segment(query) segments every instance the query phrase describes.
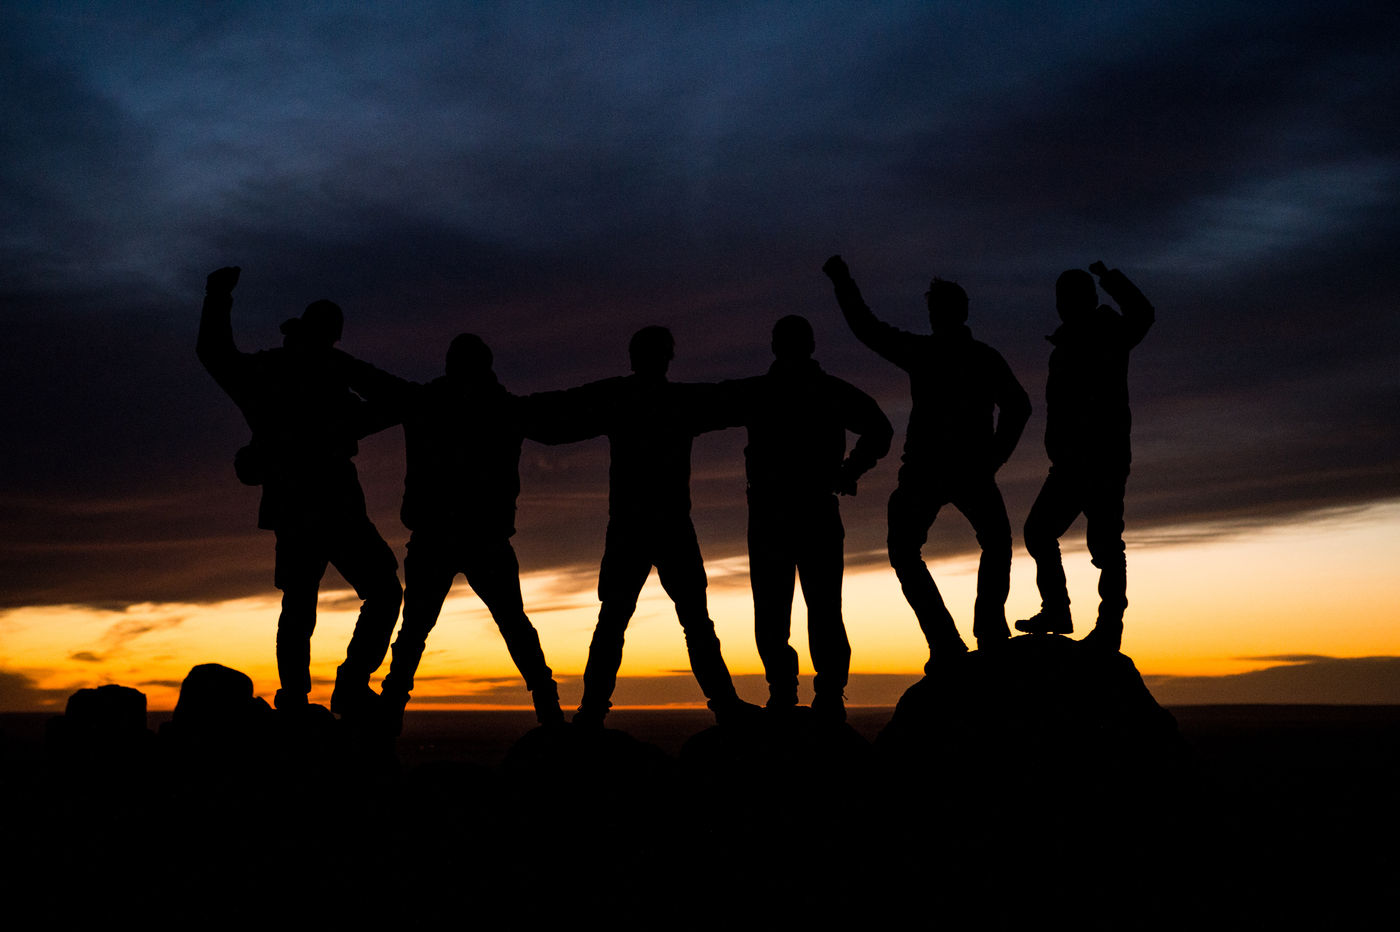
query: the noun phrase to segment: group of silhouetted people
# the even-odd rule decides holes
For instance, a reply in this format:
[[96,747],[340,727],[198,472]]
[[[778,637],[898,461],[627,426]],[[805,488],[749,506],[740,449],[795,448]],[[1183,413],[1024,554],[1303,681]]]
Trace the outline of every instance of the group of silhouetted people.
[[[209,274],[198,339],[198,356],[247,419],[253,438],[234,458],[239,480],[262,487],[258,526],[276,532],[275,586],[283,593],[277,636],[278,710],[304,709],[310,691],[309,650],[321,577],[332,564],[364,601],[330,701],[333,713],[400,724],[427,641],[456,575],[461,572],[492,614],[544,725],[563,722],[557,687],[523,603],[513,537],[522,440],[558,445],[606,435],[610,447],[609,518],[598,584],[600,607],[573,724],[600,728],[611,705],[628,624],[652,567],[675,605],[694,675],[720,723],[757,708],[738,698],[707,608],[705,569],[690,513],[691,440],[704,432],[743,425],[747,431],[748,540],[757,645],[769,687],[768,709],[797,706],[798,657],[789,644],[794,581],[800,579],[806,602],[814,677],[812,711],[827,721],[844,721],[850,650],[841,613],[844,532],[837,502],[891,448],[892,426],[871,397],[817,365],[812,327],[799,315],[779,319],[772,332],[773,365],[763,376],[717,383],[676,383],[666,379],[675,344],[666,327],[643,327],[629,341],[631,375],[523,397],[508,393],[493,374],[491,349],[476,335],[462,333],[449,346],[444,375],[424,385],[398,378],[335,349],[344,324],[340,307],[323,299],[282,325],[283,347],[249,354],[235,348],[230,315],[238,267]],[[909,374],[913,401],[897,485],[889,500],[888,545],[891,563],[929,644],[928,673],[968,652],[920,554],[938,510],[950,503],[968,518],[982,550],[973,625],[979,649],[992,648],[1010,636],[1005,614],[1012,550],[1010,523],[994,474],[1012,453],[1030,416],[1030,399],[1000,354],[970,335],[967,294],[956,283],[934,279],[926,295],[931,334],[906,333],[875,318],[839,256],[823,266],[850,329],[862,342]],[[1025,544],[1036,561],[1042,609],[1015,626],[1023,632],[1069,634],[1073,628],[1057,540],[1081,512],[1087,517],[1089,554],[1101,572],[1099,618],[1084,642],[1105,650],[1119,649],[1126,596],[1122,501],[1130,462],[1127,356],[1153,323],[1153,307],[1121,273],[1096,263],[1089,268],[1122,311],[1100,305],[1090,272],[1067,270],[1055,285],[1061,325],[1051,337],[1046,444],[1052,468],[1025,524]],[[401,518],[410,533],[401,588],[394,554],[370,521],[352,459],[360,438],[396,424],[404,426],[407,464]],[[388,651],[402,600],[402,622],[380,693],[369,683]]]

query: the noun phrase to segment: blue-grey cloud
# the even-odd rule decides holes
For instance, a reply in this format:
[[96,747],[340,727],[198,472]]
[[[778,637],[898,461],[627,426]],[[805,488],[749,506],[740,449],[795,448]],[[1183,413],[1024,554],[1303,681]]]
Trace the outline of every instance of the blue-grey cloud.
[[[1101,257],[1131,273],[1159,307],[1159,323],[1133,360],[1135,451],[1129,533],[1220,533],[1400,495],[1400,320],[1394,313],[1400,136],[1395,120],[1400,18],[1374,3],[1070,5],[1045,15],[1020,4],[554,6],[418,4],[411,13],[354,7],[9,4],[0,15],[1,116],[0,198],[12,219],[0,243],[0,401],[4,604],[205,599],[268,591],[270,543],[253,530],[254,493],[231,481],[230,459],[247,429],[191,353],[203,275],[218,264],[243,264],[234,327],[244,349],[275,345],[277,323],[323,295],[347,308],[345,349],[416,380],[437,375],[448,339],[466,329],[488,338],[505,385],[526,393],[624,372],[626,335],[642,324],[667,323],[678,335],[677,379],[747,376],[768,365],[767,328],[786,312],[812,317],[823,364],[874,394],[902,428],[909,393],[902,374],[871,355],[845,332],[818,267],[829,252],[845,253],[875,310],[911,330],[925,326],[919,296],[932,273],[961,280],[971,294],[973,332],[1002,350],[1035,399],[1042,397],[1054,275]],[[524,565],[588,576],[602,540],[606,447],[526,447],[517,545]],[[696,517],[707,556],[744,551],[740,435],[696,443]],[[374,518],[396,546],[402,443],[393,432],[367,441],[360,462]],[[878,561],[894,462],[883,463],[845,507],[849,551]],[[1015,526],[1028,507],[1045,469],[1039,409],[1002,479]],[[930,554],[969,550],[971,533],[955,519],[935,526]]]

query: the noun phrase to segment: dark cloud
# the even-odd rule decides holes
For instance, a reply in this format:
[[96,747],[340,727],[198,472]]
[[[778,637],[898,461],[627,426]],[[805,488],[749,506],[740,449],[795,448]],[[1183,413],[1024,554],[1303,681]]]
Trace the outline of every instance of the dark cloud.
[[1146,676],[1145,680],[1157,700],[1164,705],[1285,703],[1290,704],[1400,704],[1400,657],[1335,658],[1292,655],[1271,659],[1284,660],[1286,664],[1236,675],[1209,677]]
[[[902,327],[924,327],[919,295],[934,272],[961,281],[971,294],[973,332],[1003,351],[1038,405],[1021,447],[1001,475],[1015,526],[1044,475],[1042,398],[1055,274],[1101,257],[1129,272],[1159,307],[1159,324],[1133,358],[1135,458],[1129,498],[1130,535],[1219,534],[1400,495],[1400,324],[1393,245],[1400,233],[1397,14],[1373,4],[1069,5],[1049,17],[1009,3],[957,10],[917,3],[812,9],[810,5],[532,9],[513,4],[422,4],[410,15],[232,4],[207,9],[11,6],[0,17],[7,134],[0,147],[0,196],[13,220],[0,243],[0,399],[4,605],[210,599],[269,592],[271,541],[253,529],[256,493],[232,481],[230,462],[248,429],[192,356],[202,277],[218,264],[243,264],[234,331],[245,350],[277,344],[277,323],[323,295],[347,308],[345,349],[415,380],[434,377],[454,333],[477,331],[493,346],[503,383],[519,392],[555,389],[626,371],[625,340],[640,325],[665,322],[677,335],[676,379],[746,376],[768,365],[767,330],[786,312],[810,316],[826,368],[873,393],[902,430],[909,399],[903,374],[872,356],[846,333],[818,267],[828,253],[846,254],[873,308]],[[558,568],[588,587],[605,525],[606,444],[525,446],[517,546],[526,569]],[[742,435],[732,432],[696,443],[695,515],[707,557],[743,553]],[[375,519],[396,547],[402,440],[394,430],[366,442],[359,461]],[[844,507],[851,563],[883,562],[883,502],[897,466],[891,458]],[[935,525],[929,555],[965,552],[975,543],[957,519]]]
[[62,711],[70,694],[79,687],[51,688],[39,688],[34,678],[28,674],[17,671],[0,669],[0,708],[9,711]]

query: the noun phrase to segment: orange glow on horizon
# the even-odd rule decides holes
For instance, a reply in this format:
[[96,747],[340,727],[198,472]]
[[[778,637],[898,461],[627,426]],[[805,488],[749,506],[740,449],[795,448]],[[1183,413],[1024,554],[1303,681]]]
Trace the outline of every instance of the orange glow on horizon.
[[[1129,529],[1129,607],[1123,648],[1143,674],[1226,675],[1275,665],[1279,656],[1311,654],[1345,657],[1400,655],[1400,575],[1400,501],[1219,539],[1135,548]],[[26,678],[33,688],[19,698],[6,694],[4,711],[55,708],[76,688],[113,682],[142,689],[152,710],[174,708],[180,681],[196,663],[220,662],[251,675],[257,694],[270,699],[277,685],[273,648],[278,610],[277,592],[267,596],[206,604],[143,604],[112,612],[77,606],[29,607],[0,612],[0,669]],[[432,635],[419,672],[414,709],[529,708],[529,698],[488,613],[460,578]],[[919,676],[928,650],[891,569],[874,568],[846,574],[844,608],[857,673]],[[525,602],[567,703],[576,699],[597,609],[595,593],[546,573],[522,578]],[[676,693],[628,707],[697,707],[704,702],[689,673],[683,637],[672,606],[652,574],[630,625],[622,677],[671,677]],[[746,560],[737,559],[709,563],[711,610],[730,670],[738,677],[763,673],[754,645]],[[359,607],[353,592],[323,591],[312,651],[313,701],[326,703]],[[970,644],[976,557],[936,561],[931,570]],[[1082,546],[1082,529],[1066,539],[1065,562],[1079,631],[1092,623],[1097,575]],[[1022,549],[1013,564],[1009,618],[1025,617],[1038,609],[1033,563]],[[794,607],[792,642],[802,659],[803,686],[811,679],[800,589]],[[750,701],[762,701],[761,686],[747,681],[739,692]]]

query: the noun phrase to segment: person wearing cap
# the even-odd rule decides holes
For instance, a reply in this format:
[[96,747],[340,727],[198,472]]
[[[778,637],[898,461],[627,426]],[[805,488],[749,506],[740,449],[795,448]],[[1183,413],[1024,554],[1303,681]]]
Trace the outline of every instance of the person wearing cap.
[[[1045,446],[1052,466],[1023,527],[1025,544],[1036,563],[1042,606],[1037,615],[1016,622],[1016,629],[1030,633],[1072,634],[1070,604],[1058,541],[1081,512],[1086,518],[1086,542],[1093,565],[1100,569],[1097,624],[1081,642],[1112,652],[1120,650],[1124,613],[1127,606],[1124,531],[1124,498],[1131,461],[1131,420],[1127,380],[1129,352],[1141,342],[1155,320],[1155,309],[1122,272],[1096,261],[1088,270],[1070,269],[1058,276],[1055,291],[1060,326],[1047,338],[1052,345],[1046,391],[1047,415]],[[1099,304],[1093,275],[1123,311]]]
[[[844,689],[847,685],[851,653],[841,608],[844,532],[836,494],[855,495],[857,480],[889,451],[893,428],[875,401],[855,386],[825,372],[814,358],[815,337],[808,319],[791,314],[775,322],[770,343],[775,359],[765,375],[720,384],[731,394],[748,437],[745,455],[749,516],[747,537],[757,645],[769,690],[768,708],[779,712],[797,706],[799,657],[789,643],[795,578],[799,578],[807,607],[808,639],[814,673],[812,709],[821,719],[845,721]],[[848,430],[858,438],[846,456]]]
[[974,339],[968,326],[968,296],[957,283],[934,278],[925,296],[932,333],[915,335],[879,321],[865,303],[841,256],[832,256],[822,267],[834,286],[840,309],[853,334],[870,348],[909,374],[912,402],[898,482],[888,504],[888,552],[891,563],[930,647],[929,672],[939,663],[966,654],[967,648],[920,554],[931,526],[942,506],[953,504],[971,523],[981,550],[973,630],[980,650],[993,647],[1010,637],[1005,615],[1012,551],[1009,519],[995,476],[1014,450],[1032,411],[1028,396],[1001,355],[991,347]]
[[393,423],[353,391],[340,352],[333,348],[343,332],[343,314],[335,303],[323,300],[309,304],[301,316],[282,323],[283,347],[249,353],[238,351],[231,330],[232,291],[239,280],[240,268],[226,266],[208,275],[197,343],[197,357],[241,411],[252,432],[252,441],[236,456],[235,469],[243,483],[262,487],[257,526],[274,532],[276,539],[274,583],[283,594],[275,644],[280,686],[273,702],[278,709],[293,712],[306,708],[309,691],[310,639],[315,628],[318,587],[328,565],[335,567],[363,601],[344,662],[339,666],[330,708],[345,717],[367,717],[377,712],[378,697],[368,680],[383,661],[403,597],[394,554],[370,520],[353,461],[361,438]]

